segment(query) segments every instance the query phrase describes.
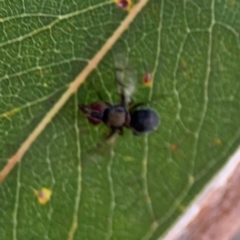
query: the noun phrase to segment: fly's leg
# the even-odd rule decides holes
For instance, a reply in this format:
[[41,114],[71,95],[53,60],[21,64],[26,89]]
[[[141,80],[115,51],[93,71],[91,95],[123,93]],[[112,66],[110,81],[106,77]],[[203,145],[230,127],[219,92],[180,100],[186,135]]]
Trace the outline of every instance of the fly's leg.
[[127,107],[126,97],[125,96],[123,92],[121,92],[120,95],[120,105],[125,108]]
[[112,138],[118,131],[116,128],[111,128],[111,129],[110,133],[106,136],[106,140],[108,140]]
[[122,127],[120,128],[111,128],[111,129],[110,133],[106,136],[106,140],[110,140],[114,135],[118,133],[118,134],[122,136],[123,134],[123,128]]
[[110,107],[113,105],[107,101],[104,100],[101,95],[98,91],[96,91],[99,98],[105,105]]
[[118,131],[119,129],[119,135],[121,135],[122,137],[123,133],[123,128],[119,128]]
[[132,112],[133,111],[137,108],[141,106],[143,106],[147,104],[149,102],[139,102],[141,103],[134,104],[134,105],[130,107],[129,112]]
[[[126,87],[120,79],[119,81],[119,79],[116,75],[115,79],[116,83],[120,96],[120,104],[122,107],[126,107],[126,100],[124,92],[124,88]],[[116,67],[115,70],[121,72],[119,73],[124,73],[123,69],[124,70],[125,69],[119,68]]]
[[89,113],[91,109],[86,105],[82,104],[79,104],[78,107],[81,111],[85,114]]
[[93,85],[93,87],[95,90],[97,94],[99,99],[107,106],[111,106],[113,105],[109,102],[104,100],[101,95],[99,91],[97,90],[95,85]]

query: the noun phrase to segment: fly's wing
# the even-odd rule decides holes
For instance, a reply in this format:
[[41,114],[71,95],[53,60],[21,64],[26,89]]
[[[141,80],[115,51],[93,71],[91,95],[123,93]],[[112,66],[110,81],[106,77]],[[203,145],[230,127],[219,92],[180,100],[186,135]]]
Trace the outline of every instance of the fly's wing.
[[122,53],[118,53],[114,55],[115,66],[116,72],[116,80],[118,88],[119,93],[124,95],[125,97],[126,104],[127,104],[131,101],[131,97],[134,92],[135,92],[136,86],[136,71],[135,71],[131,68],[131,64],[129,62],[128,58]]

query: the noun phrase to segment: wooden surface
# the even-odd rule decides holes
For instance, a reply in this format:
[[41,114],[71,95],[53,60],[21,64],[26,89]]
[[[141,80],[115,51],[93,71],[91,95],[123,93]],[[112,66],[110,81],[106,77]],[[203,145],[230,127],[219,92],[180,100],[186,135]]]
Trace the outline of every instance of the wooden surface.
[[230,158],[228,162],[195,200],[183,216],[181,216],[174,226],[166,235],[163,239],[167,240],[229,240],[235,238],[235,240],[240,227],[240,147],[234,155]]

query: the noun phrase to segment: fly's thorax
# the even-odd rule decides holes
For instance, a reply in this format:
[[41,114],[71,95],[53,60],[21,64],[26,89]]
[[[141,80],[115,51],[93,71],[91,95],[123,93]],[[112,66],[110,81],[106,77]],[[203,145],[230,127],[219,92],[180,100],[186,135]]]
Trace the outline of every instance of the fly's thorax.
[[128,113],[126,109],[123,107],[119,105],[115,105],[106,109],[105,110],[103,116],[103,122],[110,127],[117,128],[122,127],[125,125]]

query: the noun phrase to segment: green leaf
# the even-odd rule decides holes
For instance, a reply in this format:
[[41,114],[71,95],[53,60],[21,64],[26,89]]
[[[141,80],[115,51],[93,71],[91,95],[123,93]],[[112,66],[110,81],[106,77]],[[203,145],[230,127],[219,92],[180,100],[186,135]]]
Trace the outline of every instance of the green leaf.
[[[35,239],[157,239],[166,231],[206,183],[226,161],[240,143],[240,80],[239,5],[238,1],[167,1],[151,0],[126,32],[74,96],[69,101],[40,136],[17,166],[0,186],[0,239]],[[112,34],[124,18],[127,13],[117,8],[113,2],[87,1],[0,1],[0,164],[1,170],[10,158],[66,89],[69,84]],[[90,103],[98,100],[96,89],[100,91],[104,99],[113,102],[119,101],[115,80],[114,57],[119,53],[125,54],[137,74],[136,90],[133,96],[135,103],[150,100],[149,106],[157,110],[161,117],[161,125],[157,131],[146,136],[135,137],[126,129],[123,136],[119,136],[114,144],[109,146],[102,143],[103,135],[108,133],[108,128],[102,125],[97,127],[89,124],[77,108],[78,103]],[[44,187],[52,191],[51,199],[44,205],[40,204],[34,192]],[[142,76],[147,72],[153,72],[154,81],[152,89],[142,85]]]

